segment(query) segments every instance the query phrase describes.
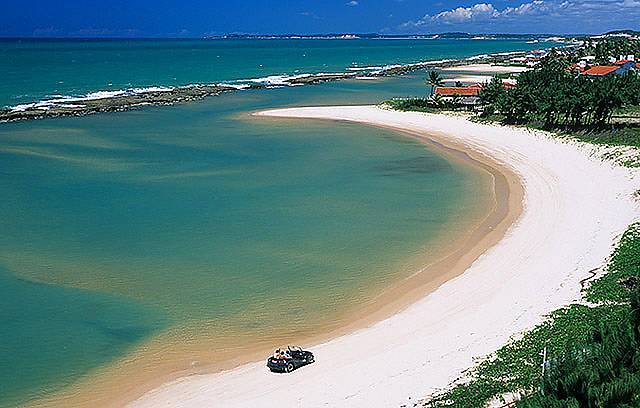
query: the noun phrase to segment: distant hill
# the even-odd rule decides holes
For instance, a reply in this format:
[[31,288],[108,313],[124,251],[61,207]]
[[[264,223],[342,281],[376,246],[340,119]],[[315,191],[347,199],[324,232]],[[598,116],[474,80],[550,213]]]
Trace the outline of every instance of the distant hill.
[[435,34],[439,37],[437,38],[452,39],[462,39],[475,37],[476,36],[469,33],[459,32],[444,32],[446,33]]

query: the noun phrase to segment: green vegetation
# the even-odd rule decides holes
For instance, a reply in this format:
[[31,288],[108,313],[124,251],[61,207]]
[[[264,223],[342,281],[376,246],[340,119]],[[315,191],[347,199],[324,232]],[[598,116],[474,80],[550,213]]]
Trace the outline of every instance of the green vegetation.
[[[640,224],[634,224],[626,231],[614,252],[604,275],[583,291],[585,299],[594,303],[590,306],[574,304],[553,312],[546,321],[520,338],[512,341],[467,373],[468,381],[459,384],[424,403],[424,407],[449,407],[482,408],[492,399],[508,393],[518,393],[524,397],[516,405],[527,408],[550,407],[640,407]],[[542,351],[547,348],[546,375],[542,375]]]
[[578,75],[570,70],[569,60],[553,52],[545,58],[533,70],[522,73],[518,78],[518,85],[513,88],[505,89],[500,79],[495,78],[479,93],[483,107],[483,114],[488,115],[498,114],[502,116],[505,123],[518,124],[529,124],[543,127],[547,129],[570,129],[574,130],[593,129],[603,129],[611,122],[614,112],[630,106],[637,106],[640,102],[640,76],[631,71],[623,75],[611,75],[600,78],[592,79],[582,75]]
[[[593,55],[597,50],[600,55],[635,54],[640,56],[640,40],[615,38],[590,43],[569,55],[552,52],[533,69],[519,75],[517,87],[505,87],[503,83],[504,74],[496,76],[480,90],[479,114],[471,120],[482,122],[497,122],[552,131],[560,137],[572,138],[596,144],[640,147],[640,74],[636,71],[630,71],[623,75],[612,75],[594,78],[585,76],[572,69],[571,63],[577,61],[580,55]],[[407,111],[413,110],[430,112],[463,110],[474,111],[474,106],[461,104],[457,99],[445,101],[438,95],[427,98],[417,98],[387,102],[391,108]],[[640,157],[620,157],[620,162],[628,166],[640,167]],[[427,82],[432,88],[443,81],[434,71],[428,73]]]
[[[523,125],[538,129],[550,130],[560,137],[573,138],[587,142],[597,144],[640,147],[640,75],[632,70],[623,75],[613,75],[592,79],[571,71],[569,63],[573,59],[552,52],[533,70],[520,74],[517,87],[506,89],[499,78],[495,78],[480,91],[482,112],[476,120],[483,121],[496,121],[506,124]],[[597,43],[602,47],[609,44],[609,48],[622,47],[618,44],[631,44],[633,41],[614,40]],[[640,159],[636,157],[623,157],[620,163],[632,167],[640,166]]]

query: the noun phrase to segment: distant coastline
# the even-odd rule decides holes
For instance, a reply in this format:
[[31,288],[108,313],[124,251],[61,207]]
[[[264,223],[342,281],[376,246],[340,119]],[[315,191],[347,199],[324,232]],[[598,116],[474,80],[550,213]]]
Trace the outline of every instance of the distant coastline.
[[550,34],[476,34],[461,32],[444,32],[446,33],[426,34],[409,34],[405,35],[395,34],[361,33],[340,33],[318,34],[230,34],[205,37],[208,39],[424,39],[428,40],[443,39],[503,39],[556,41],[560,39],[570,38],[574,36],[567,37]]

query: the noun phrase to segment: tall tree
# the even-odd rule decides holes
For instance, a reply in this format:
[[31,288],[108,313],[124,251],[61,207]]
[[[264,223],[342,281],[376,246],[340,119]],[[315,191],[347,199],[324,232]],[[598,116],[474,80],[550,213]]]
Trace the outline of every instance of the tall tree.
[[498,101],[505,96],[506,90],[503,85],[502,81],[498,76],[494,76],[489,83],[482,87],[479,93],[479,97],[482,105],[483,105],[485,114],[494,114]]
[[441,86],[443,82],[441,77],[439,73],[436,71],[429,71],[428,74],[426,81],[429,86],[430,84],[430,96],[433,96],[436,87]]

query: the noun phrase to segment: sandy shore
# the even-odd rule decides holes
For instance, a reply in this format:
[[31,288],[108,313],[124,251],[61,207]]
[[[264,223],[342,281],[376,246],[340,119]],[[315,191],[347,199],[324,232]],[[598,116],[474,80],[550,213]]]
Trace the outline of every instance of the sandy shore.
[[500,65],[486,64],[471,64],[469,65],[462,65],[443,68],[442,71],[468,72],[475,73],[487,73],[491,74],[502,73],[518,73],[523,72],[528,70],[529,68],[525,67],[511,66]]
[[606,163],[599,159],[593,147],[564,142],[527,130],[475,124],[460,117],[389,111],[373,107],[346,107],[303,108],[269,111],[265,115],[282,117],[326,119],[357,122],[399,130],[481,157],[517,176],[524,189],[521,214],[498,243],[470,261],[471,266],[461,275],[446,282],[402,311],[372,325],[313,347],[318,362],[288,375],[270,374],[264,366],[264,361],[248,364],[226,372],[187,377],[165,384],[129,405],[133,407],[272,407],[278,406],[313,407],[323,406],[366,407],[401,406],[447,384],[473,363],[473,359],[495,350],[511,336],[539,322],[544,314],[579,297],[580,280],[606,260],[615,239],[640,213],[633,194],[640,186],[633,171]]

